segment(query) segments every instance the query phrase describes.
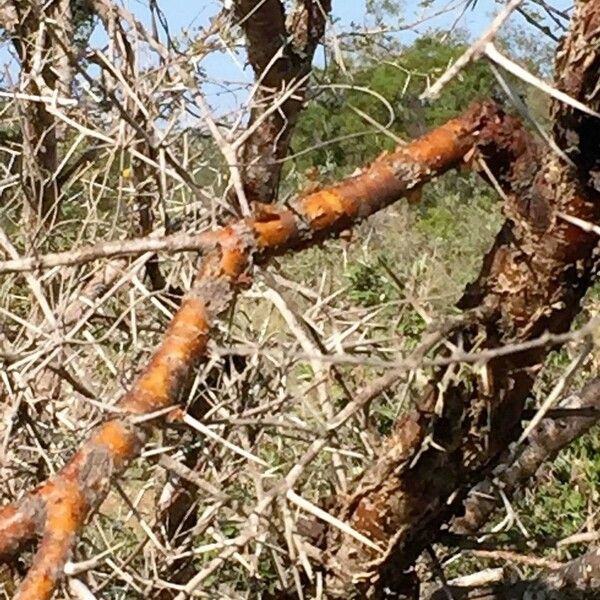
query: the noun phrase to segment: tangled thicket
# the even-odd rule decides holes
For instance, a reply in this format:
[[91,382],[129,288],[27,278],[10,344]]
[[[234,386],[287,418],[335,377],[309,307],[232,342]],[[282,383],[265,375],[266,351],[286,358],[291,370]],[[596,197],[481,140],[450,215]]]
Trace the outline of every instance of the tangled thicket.
[[[148,25],[113,0],[7,0],[0,4],[0,25],[18,67],[18,82],[9,84],[2,107],[1,304],[2,498],[0,513],[0,584],[6,597],[30,600],[50,599],[60,585],[69,597],[236,598],[594,598],[600,585],[600,563],[593,530],[565,540],[533,539],[511,505],[569,444],[594,428],[600,404],[595,368],[595,278],[600,166],[600,0],[579,0],[570,15],[537,0],[547,19],[512,0],[474,45],[429,35],[405,50],[382,28],[383,39],[398,51],[398,63],[383,58],[373,31],[357,32],[355,45],[327,32],[333,8],[328,0],[233,0],[205,28],[172,37],[163,11],[150,1]],[[568,29],[557,49],[554,85],[548,85],[503,55],[493,40],[514,10],[554,40],[552,24]],[[217,116],[207,101],[203,59],[225,46],[234,56],[241,38],[254,79],[247,104],[238,114]],[[329,47],[336,65],[317,69],[325,97],[310,77],[318,45]],[[418,79],[433,74],[440,99],[422,104]],[[557,555],[556,542],[586,544],[583,551]],[[371,160],[348,176],[346,155]],[[490,101],[495,79],[512,104]],[[523,98],[522,80],[543,90],[542,96]],[[413,218],[420,203],[444,220]],[[549,115],[526,105],[549,97]],[[422,253],[452,251],[448,265]],[[585,505],[594,515],[597,492],[591,485]],[[338,128],[344,135],[319,144],[320,136]],[[328,167],[339,183],[320,182]],[[445,230],[462,218],[463,234]],[[485,559],[503,567],[481,570]],[[464,230],[485,225],[479,237]],[[106,46],[91,42],[100,31]],[[308,164],[308,143],[316,144]]]

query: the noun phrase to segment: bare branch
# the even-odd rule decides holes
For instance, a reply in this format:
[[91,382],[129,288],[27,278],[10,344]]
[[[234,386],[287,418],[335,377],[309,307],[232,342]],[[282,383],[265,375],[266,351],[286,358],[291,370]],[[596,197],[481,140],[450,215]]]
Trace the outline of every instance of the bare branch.
[[98,427],[78,452],[54,478],[17,502],[0,510],[0,555],[14,553],[33,532],[42,534],[42,541],[17,596],[21,600],[44,600],[50,597],[68,559],[74,543],[89,514],[95,510],[106,495],[111,479],[122,472],[130,461],[139,454],[149,429],[178,401],[186,386],[191,369],[205,355],[210,329],[216,319],[231,303],[236,290],[248,283],[252,256],[267,256],[295,247],[303,247],[329,236],[379,210],[437,174],[458,165],[475,142],[481,139],[491,142],[484,132],[486,126],[497,127],[501,116],[491,105],[474,106],[464,117],[450,122],[386,158],[378,161],[363,173],[325,190],[298,199],[292,210],[265,207],[254,217],[213,233],[216,246],[202,260],[195,282],[174,317],[158,349],[131,389],[121,399],[117,407],[124,415]]
[[[415,156],[429,161],[429,150],[438,147],[445,149],[429,168],[445,170],[459,164],[466,151],[477,141],[485,154],[485,144],[493,145],[493,138],[501,129],[495,122],[497,111],[491,104],[475,106],[462,117],[431,133],[409,147],[402,146],[394,153],[374,163],[361,174],[347,179],[343,183],[291,202],[290,208],[282,207],[275,209],[259,206],[254,216],[244,220],[245,224],[261,236],[264,222],[296,222],[297,232],[287,231],[278,247],[277,253],[320,239],[322,229],[342,230],[353,222],[358,221],[398,199],[434,175],[436,171],[424,172],[421,165],[413,161],[410,148],[414,148]],[[205,251],[214,247],[220,237],[214,231],[197,234],[175,234],[161,238],[148,237],[131,240],[103,242],[93,247],[36,257],[26,257],[0,262],[0,273],[36,271],[64,265],[74,266],[102,258],[139,255],[148,252],[181,252],[190,250]],[[504,137],[498,137],[500,144],[508,143],[519,149],[525,141],[518,136],[524,134],[513,120],[508,119],[509,126],[513,128],[515,139],[509,139],[506,131]],[[348,206],[337,215],[331,195],[348,198]],[[476,140],[472,132],[488,131],[489,137],[481,136]],[[318,214],[326,205],[331,214]],[[269,225],[274,234],[276,228]]]
[[[315,50],[324,33],[326,20],[331,9],[331,0],[297,0],[295,10],[286,18],[282,0],[235,0],[235,14],[246,36],[249,61],[255,73],[257,84],[248,128],[253,132],[244,144],[241,155],[243,166],[242,174],[246,196],[250,202],[272,202],[277,194],[283,159],[287,154],[289,143],[294,126],[305,99],[307,78],[310,72]],[[282,101],[279,96],[290,88],[294,92]]]
[[465,500],[465,514],[454,520],[452,530],[458,533],[476,533],[487,523],[490,516],[497,506],[493,491],[498,488],[509,498],[532,478],[543,464],[554,459],[559,452],[580,436],[586,433],[600,418],[600,380],[596,379],[588,383],[581,391],[570,396],[560,405],[567,410],[580,409],[591,409],[589,413],[578,416],[576,412],[560,419],[546,418],[531,433],[523,451],[514,462],[502,463],[494,469],[494,478],[478,484],[471,495]]
[[592,549],[585,554],[562,565],[557,565],[545,575],[535,579],[515,582],[507,581],[491,586],[451,586],[446,589],[439,589],[426,596],[427,600],[447,600],[446,591],[450,592],[455,600],[525,600],[531,598],[542,598],[552,600],[592,600],[598,596],[598,580],[600,573],[600,549]]
[[[0,25],[9,33],[20,60],[20,92],[27,97],[51,97],[56,94],[68,99],[73,78],[72,58],[69,53],[52,43],[51,29],[59,30],[57,34],[68,44],[72,42],[74,32],[70,4],[70,0],[53,0],[42,7],[33,2],[19,2],[7,0],[0,7]],[[39,224],[51,225],[58,215],[60,196],[57,183],[53,177],[59,164],[58,143],[62,134],[46,103],[28,99],[21,112],[21,126],[25,151],[22,163],[22,179],[30,205],[31,226],[34,231]]]
[[497,15],[483,35],[478,38],[440,77],[422,94],[421,98],[426,99],[431,99],[437,97],[445,85],[446,85],[460,73],[467,65],[481,57],[485,52],[485,48],[487,44],[492,42],[501,28],[511,15],[522,4],[523,0],[510,0]]

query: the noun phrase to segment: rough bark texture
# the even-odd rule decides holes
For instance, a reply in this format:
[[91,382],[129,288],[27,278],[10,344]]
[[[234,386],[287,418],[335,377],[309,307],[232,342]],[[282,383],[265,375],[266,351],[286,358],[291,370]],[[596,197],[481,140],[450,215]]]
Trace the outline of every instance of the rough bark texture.
[[564,566],[536,579],[528,581],[508,582],[485,588],[470,588],[454,586],[449,586],[445,589],[439,589],[427,596],[427,600],[447,600],[449,591],[455,600],[596,600],[600,594],[600,549],[596,548],[578,558],[568,562]]
[[461,534],[472,534],[480,530],[487,522],[498,506],[495,495],[495,489],[500,488],[508,498],[529,481],[543,464],[554,459],[559,452],[580,436],[586,433],[600,418],[600,379],[594,379],[579,392],[572,395],[561,404],[562,409],[592,409],[592,414],[580,416],[570,416],[558,419],[552,418],[545,419],[532,432],[523,451],[513,463],[502,463],[494,469],[493,479],[486,479],[475,487],[472,494],[467,497],[464,504],[464,514],[453,521],[452,531]]
[[[510,442],[519,434],[522,407],[549,348],[539,348],[496,358],[480,368],[471,370],[453,366],[437,373],[417,409],[400,419],[389,439],[379,451],[379,458],[356,482],[352,496],[341,501],[335,514],[380,545],[379,553],[346,536],[332,530],[328,540],[328,591],[341,597],[385,598],[390,594],[414,596],[414,587],[404,574],[424,548],[436,538],[442,526],[460,506],[466,490],[490,468]],[[460,302],[461,308],[483,307],[491,316],[452,340],[466,349],[494,348],[535,338],[545,332],[564,332],[569,328],[592,276],[597,237],[565,222],[557,215],[560,211],[591,222],[598,221],[600,211],[593,174],[600,156],[597,122],[582,113],[558,104],[554,108],[556,142],[568,151],[577,168],[550,152],[530,148],[501,183],[507,195],[505,210],[507,220],[484,262],[479,279],[470,286]],[[580,2],[568,37],[557,59],[557,87],[598,110],[598,41],[600,37],[600,1]]]
[[[310,72],[315,50],[323,35],[328,14],[331,9],[331,0],[298,0],[292,13],[286,18],[284,6],[281,0],[235,0],[235,14],[247,38],[248,59],[254,71],[258,86],[254,96],[249,125],[254,131],[243,147],[241,155],[243,184],[248,201],[272,202],[277,194],[283,159],[287,154],[291,135],[306,94],[306,79]],[[281,96],[293,89],[293,93],[282,101]],[[273,103],[281,103],[277,110],[273,110]]]
[[[600,8],[597,2],[588,2],[585,6],[580,5],[576,16],[572,22],[570,35],[562,45],[557,54],[556,66],[559,87],[570,95],[591,106],[598,106],[598,90],[596,85],[600,63]],[[598,178],[600,163],[600,130],[597,119],[586,115],[564,104],[555,103],[553,107],[554,125],[554,136],[559,146],[574,163],[579,178],[583,185],[589,189],[590,198],[595,200],[600,187]],[[500,475],[499,479],[509,495],[520,485],[533,475],[542,462],[553,458],[558,450],[589,428],[596,420],[584,418],[573,418],[554,424],[547,421],[533,434],[530,446],[519,460]],[[482,526],[493,509],[492,500],[484,500],[480,497],[467,500],[465,504],[465,516],[455,522],[457,531],[475,531]],[[580,396],[573,399],[576,406],[580,401],[583,406],[596,406],[598,402],[598,383],[594,381],[584,388]],[[535,197],[525,193],[524,198],[529,206],[535,206]],[[577,214],[578,207],[567,207],[568,214]],[[481,483],[482,489],[490,489],[490,481]],[[546,212],[542,204],[540,213]]]
[[438,174],[458,165],[480,137],[487,140],[486,128],[517,127],[516,123],[490,105],[476,105],[467,113],[372,165],[361,174],[313,194],[297,199],[290,208],[265,207],[252,217],[210,234],[216,246],[202,261],[194,284],[171,323],[162,343],[131,389],[118,404],[125,415],[101,425],[56,477],[19,501],[0,510],[0,555],[7,556],[18,552],[24,543],[40,534],[42,538],[30,570],[17,593],[18,600],[43,600],[50,597],[79,532],[90,512],[96,509],[108,490],[111,478],[123,471],[129,461],[139,454],[147,429],[161,418],[138,419],[177,404],[185,390],[189,373],[205,352],[210,326],[217,315],[229,305],[236,288],[249,282],[249,269],[253,257],[262,260],[293,248],[302,248],[334,234],[388,205]]

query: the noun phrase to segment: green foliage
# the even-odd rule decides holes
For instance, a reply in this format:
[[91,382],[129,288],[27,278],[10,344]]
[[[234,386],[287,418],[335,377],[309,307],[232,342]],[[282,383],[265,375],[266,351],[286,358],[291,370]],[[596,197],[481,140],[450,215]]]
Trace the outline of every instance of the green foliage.
[[[575,441],[567,450],[562,452],[552,464],[547,466],[535,489],[527,491],[516,506],[522,522],[531,537],[541,540],[545,539],[558,540],[578,532],[588,517],[594,515],[599,498],[599,492],[597,483],[600,478],[600,439],[597,429]],[[590,524],[592,528],[598,524],[595,518]]]
[[92,33],[95,25],[95,17],[94,13],[89,5],[88,0],[71,0],[71,8],[75,30],[75,42],[78,47],[82,49],[84,48]]
[[416,225],[419,231],[426,235],[431,235],[433,239],[451,240],[457,233],[459,226],[456,222],[454,213],[449,206],[432,206],[423,211],[423,215]]
[[[96,20],[95,14],[89,4],[89,0],[71,0],[70,4],[71,6],[72,20],[74,27],[74,40],[75,44],[80,51],[84,50],[89,39],[94,29]],[[0,42],[3,43],[9,39],[9,33],[5,30],[0,28]]]
[[[365,58],[347,68],[353,73],[350,81],[337,66],[316,74],[316,79],[323,82],[323,91],[304,111],[296,128],[293,143],[294,149],[315,148],[310,152],[298,156],[295,161],[295,168],[301,172],[310,167],[325,168],[336,176],[351,166],[363,164],[371,160],[384,150],[390,150],[398,145],[398,139],[412,139],[463,111],[470,102],[489,97],[495,87],[493,76],[484,63],[474,64],[447,86],[442,97],[429,105],[423,105],[418,98],[433,78],[440,75],[466,48],[466,43],[459,39],[444,39],[440,36],[432,35],[418,40],[411,46],[399,49],[398,54]],[[361,114],[366,114],[390,134],[386,135],[371,124]]]
[[389,292],[389,285],[384,276],[379,266],[363,262],[357,262],[349,266],[346,276],[350,284],[350,289],[348,295],[350,299],[358,304],[365,306],[371,306],[382,303],[388,298]]

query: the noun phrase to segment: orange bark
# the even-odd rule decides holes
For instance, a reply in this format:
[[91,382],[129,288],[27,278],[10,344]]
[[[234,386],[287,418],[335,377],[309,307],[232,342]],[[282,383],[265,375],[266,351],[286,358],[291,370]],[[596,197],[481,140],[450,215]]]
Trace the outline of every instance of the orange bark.
[[[188,374],[205,353],[210,329],[216,317],[229,305],[236,289],[249,283],[249,270],[253,259],[262,260],[292,248],[301,248],[339,232],[399,199],[436,175],[458,165],[475,143],[491,142],[489,134],[503,122],[514,128],[515,122],[498,111],[493,105],[475,105],[463,116],[447,123],[429,134],[376,162],[361,174],[321,191],[299,198],[289,207],[257,206],[254,216],[209,234],[216,246],[202,260],[195,282],[172,321],[151,361],[119,403],[124,415],[100,425],[84,445],[55,477],[21,500],[0,510],[0,556],[17,553],[23,543],[41,534],[42,538],[30,570],[17,593],[16,600],[44,600],[51,597],[77,536],[90,512],[97,508],[106,494],[112,477],[123,471],[129,461],[139,455],[148,428],[158,420],[151,414],[176,404],[185,388]],[[140,419],[140,415],[150,415],[146,420]]]
[[[520,434],[524,406],[546,357],[554,345],[547,344],[508,354],[500,354],[472,369],[454,370],[453,364],[437,370],[415,408],[397,420],[391,435],[377,451],[377,459],[355,480],[352,495],[341,499],[333,511],[336,516],[380,543],[379,552],[332,528],[329,533],[325,561],[330,575],[326,583],[329,594],[336,597],[412,598],[417,590],[414,573],[415,560],[427,546],[437,541],[445,523],[462,510],[462,503],[471,486],[493,472],[502,454]],[[600,131],[596,117],[557,101],[553,105],[553,140],[571,160],[567,161],[547,145],[533,146],[513,164],[504,183],[506,220],[483,264],[478,279],[468,287],[458,307],[480,313],[478,318],[449,341],[467,352],[505,348],[511,344],[536,340],[545,333],[566,333],[581,309],[581,301],[596,275],[598,236],[564,221],[562,214],[596,224],[600,222]],[[596,111],[600,110],[599,84],[600,62],[600,0],[576,3],[569,33],[558,54],[556,88]]]

